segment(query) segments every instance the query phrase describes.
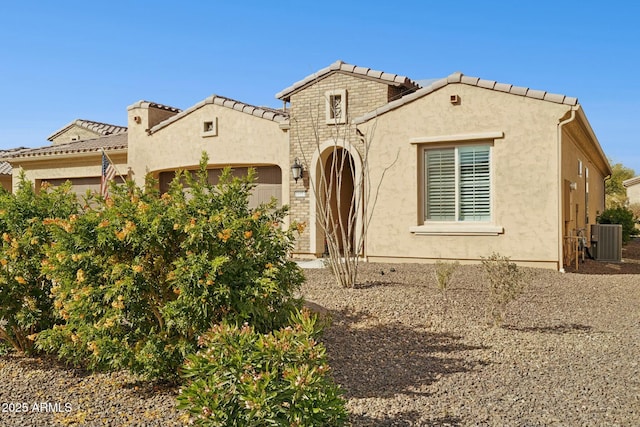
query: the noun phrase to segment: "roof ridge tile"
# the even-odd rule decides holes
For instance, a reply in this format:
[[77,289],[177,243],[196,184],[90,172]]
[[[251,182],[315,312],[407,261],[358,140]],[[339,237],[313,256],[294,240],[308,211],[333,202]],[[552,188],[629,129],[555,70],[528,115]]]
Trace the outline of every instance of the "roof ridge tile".
[[426,87],[421,88],[414,92],[406,95],[399,99],[388,103],[378,108],[352,120],[353,125],[363,123],[379,115],[399,107],[414,100],[427,95],[441,88],[450,84],[463,84],[535,99],[572,106],[578,105],[578,99],[560,94],[554,94],[544,91],[531,89],[524,87],[516,86],[506,83],[501,83],[491,80],[482,79],[475,77],[467,76],[460,72],[455,72],[444,78],[434,81]]
[[359,66],[345,63],[342,61],[336,61],[329,66],[321,69],[294,83],[276,94],[276,98],[287,101],[293,93],[333,72],[344,72],[376,80],[386,84],[390,84],[396,86],[404,86],[409,89],[416,90],[420,88],[418,84],[407,77]]

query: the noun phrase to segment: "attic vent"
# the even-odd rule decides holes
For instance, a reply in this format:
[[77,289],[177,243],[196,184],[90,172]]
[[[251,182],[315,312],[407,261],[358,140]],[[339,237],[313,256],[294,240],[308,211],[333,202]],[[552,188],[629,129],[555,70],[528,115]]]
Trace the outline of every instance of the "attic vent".
[[451,104],[457,105],[460,104],[460,99],[459,95],[455,94],[450,96],[450,100]]
[[213,118],[213,120],[208,121],[204,121],[203,123],[201,135],[202,137],[206,137],[217,136],[217,118]]

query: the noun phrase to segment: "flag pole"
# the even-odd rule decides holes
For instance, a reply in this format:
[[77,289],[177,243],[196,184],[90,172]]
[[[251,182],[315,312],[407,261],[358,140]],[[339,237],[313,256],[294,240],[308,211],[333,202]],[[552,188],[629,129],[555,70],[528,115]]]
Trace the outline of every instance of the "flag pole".
[[120,172],[116,165],[105,151],[103,147],[100,147],[100,149],[102,153],[113,166],[116,171],[121,179],[122,179],[123,183],[126,183],[126,179],[124,177]]

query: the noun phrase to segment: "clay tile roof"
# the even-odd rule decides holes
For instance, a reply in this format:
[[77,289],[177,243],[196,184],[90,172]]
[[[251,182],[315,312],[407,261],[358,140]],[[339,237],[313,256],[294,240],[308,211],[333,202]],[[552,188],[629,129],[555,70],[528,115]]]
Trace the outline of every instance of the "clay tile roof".
[[176,113],[180,113],[182,111],[181,109],[165,105],[144,100],[140,100],[129,106],[128,105],[128,109],[138,108],[142,107],[149,108],[154,108],[168,111]]
[[248,104],[229,98],[216,95],[211,96],[189,108],[161,122],[150,129],[151,133],[155,132],[186,116],[208,104],[213,104],[225,107],[264,119],[273,121],[278,123],[282,123],[288,120],[289,116],[288,112],[281,110],[274,109],[269,107],[255,106]]
[[78,126],[94,132],[98,135],[104,136],[114,134],[125,132],[127,131],[127,127],[120,126],[104,123],[81,119],[77,119],[72,122],[50,135],[46,140],[52,141],[58,136],[74,126]]
[[631,178],[622,182],[622,183],[624,187],[628,187],[633,185],[640,184],[640,176],[636,176],[636,177]]
[[75,141],[63,144],[51,145],[38,148],[24,150],[12,155],[7,156],[8,160],[32,158],[80,153],[99,152],[102,148],[106,151],[113,150],[122,150],[127,149],[128,143],[128,135],[125,131],[117,134],[85,140]]
[[486,80],[475,77],[466,76],[460,72],[456,72],[442,79],[437,80],[422,88],[397,100],[384,105],[381,107],[353,120],[354,124],[362,123],[431,93],[449,84],[459,83],[512,94],[550,102],[572,106],[576,106],[578,102],[577,98],[556,94],[548,93],[544,91],[530,89],[490,80]]
[[389,85],[405,87],[409,89],[416,90],[420,88],[418,84],[412,80],[404,76],[375,70],[368,68],[347,64],[339,60],[330,65],[310,75],[288,87],[276,94],[276,98],[286,101],[290,100],[290,96],[308,85],[321,79],[332,73],[338,72],[350,74],[378,81]]
[[20,152],[29,149],[25,147],[16,148],[0,150],[0,175],[12,175],[12,166],[7,162],[2,160],[2,159],[16,154]]

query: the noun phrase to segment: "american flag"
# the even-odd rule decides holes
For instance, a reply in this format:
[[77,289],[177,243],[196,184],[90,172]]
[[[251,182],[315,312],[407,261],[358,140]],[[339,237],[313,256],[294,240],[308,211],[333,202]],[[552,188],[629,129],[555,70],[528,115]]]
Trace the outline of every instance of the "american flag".
[[105,199],[107,199],[109,194],[109,182],[115,178],[117,172],[115,168],[106,155],[104,151],[102,153],[102,162],[101,185],[101,196]]

